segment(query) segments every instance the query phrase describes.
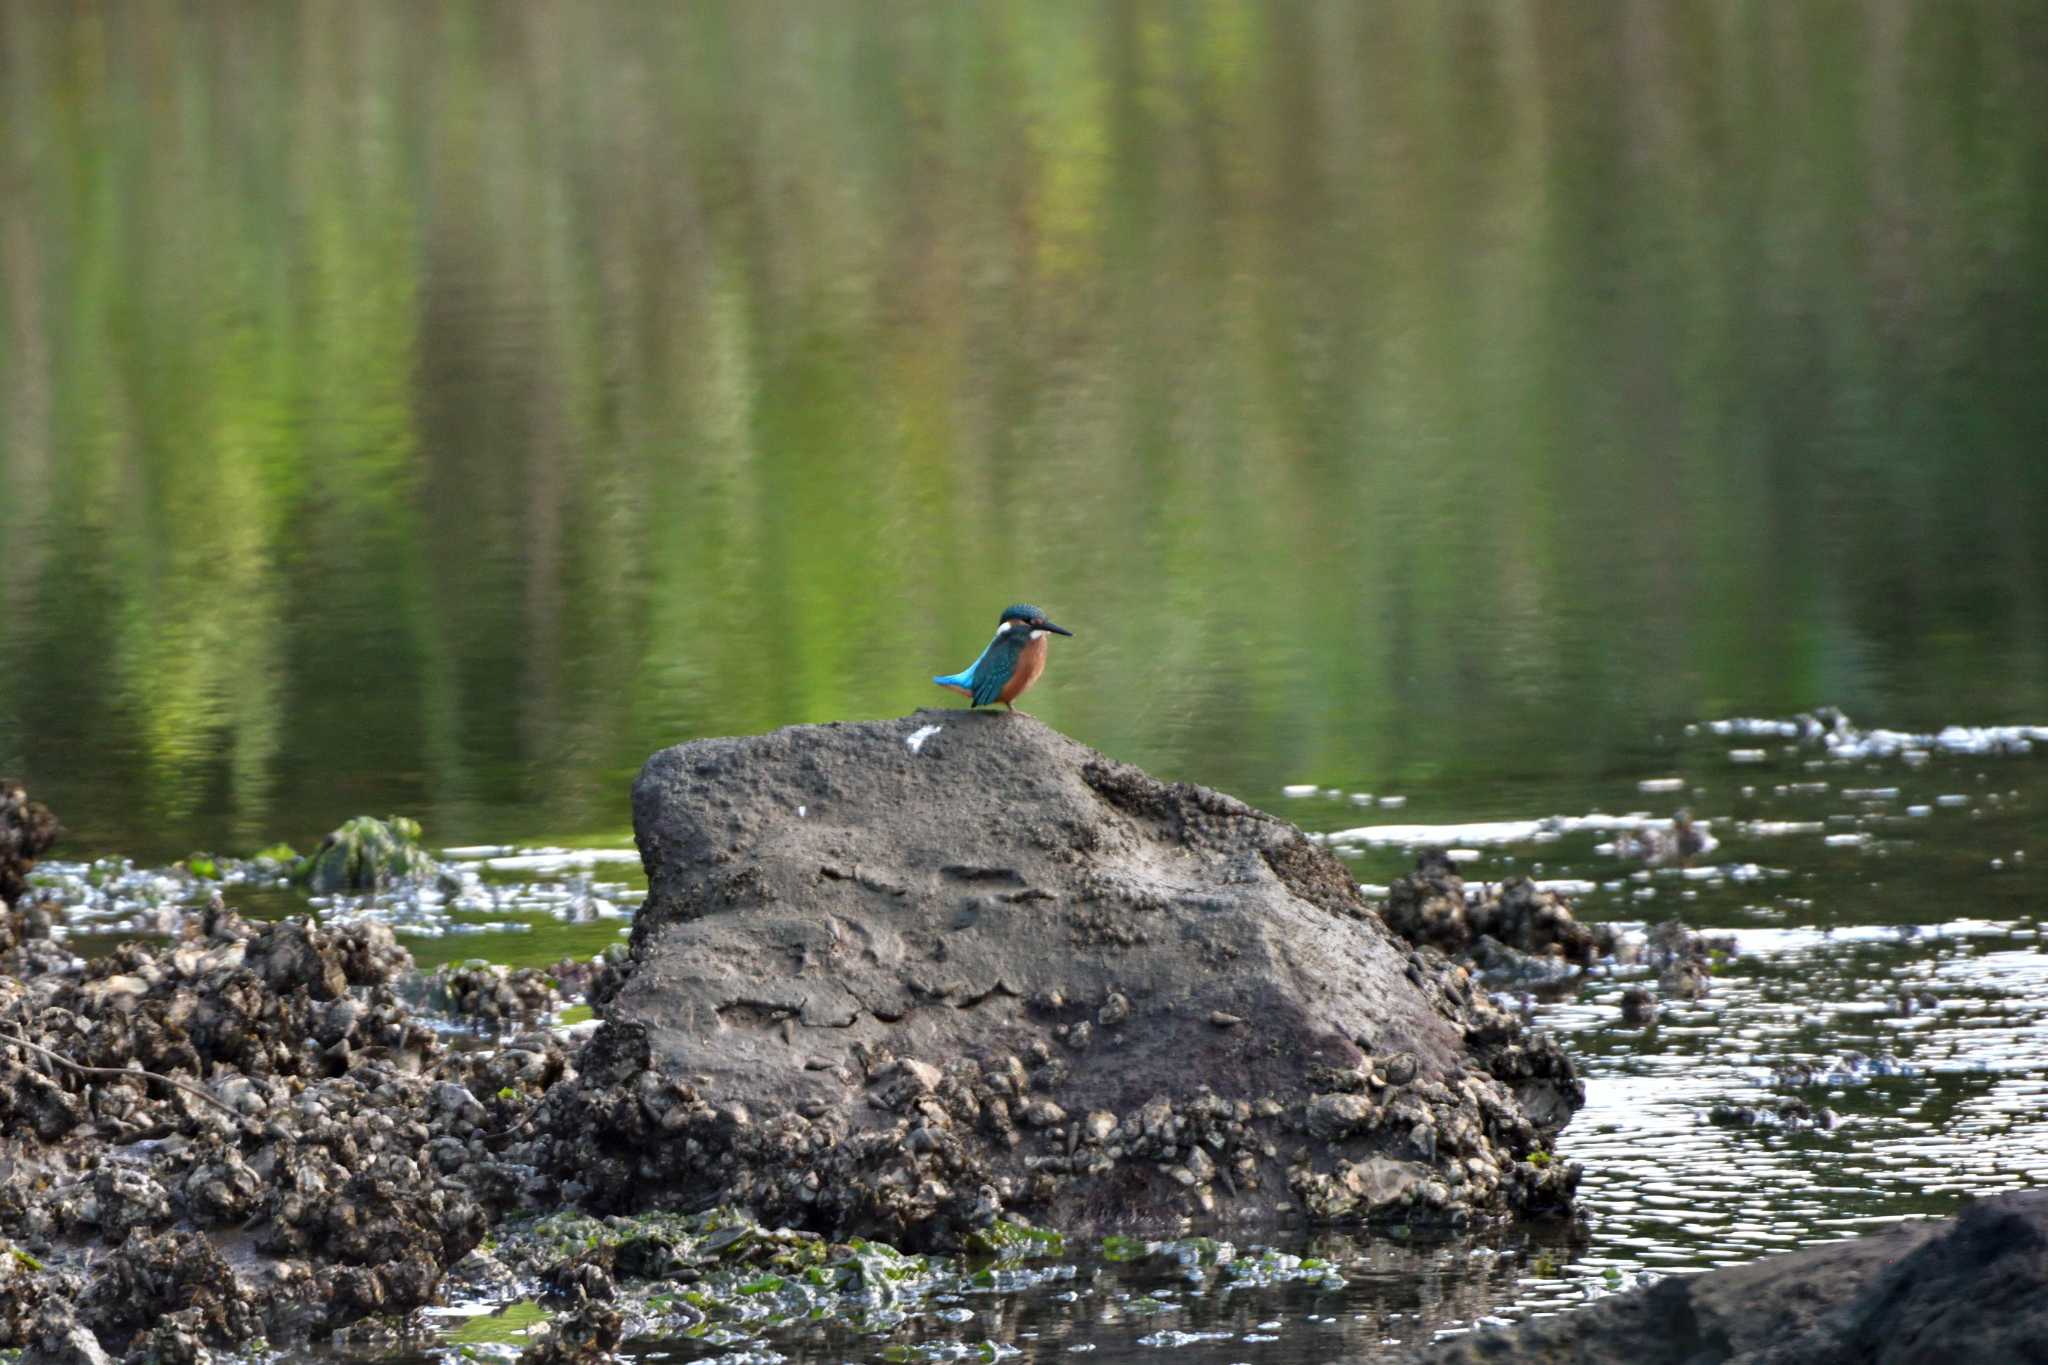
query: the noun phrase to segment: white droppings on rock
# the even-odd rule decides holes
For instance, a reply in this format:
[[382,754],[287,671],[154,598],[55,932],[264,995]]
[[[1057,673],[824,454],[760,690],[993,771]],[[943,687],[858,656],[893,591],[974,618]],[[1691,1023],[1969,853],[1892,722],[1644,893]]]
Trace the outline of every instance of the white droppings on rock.
[[905,738],[905,743],[913,754],[919,753],[925,742],[940,732],[943,727],[936,725],[926,725],[918,728]]

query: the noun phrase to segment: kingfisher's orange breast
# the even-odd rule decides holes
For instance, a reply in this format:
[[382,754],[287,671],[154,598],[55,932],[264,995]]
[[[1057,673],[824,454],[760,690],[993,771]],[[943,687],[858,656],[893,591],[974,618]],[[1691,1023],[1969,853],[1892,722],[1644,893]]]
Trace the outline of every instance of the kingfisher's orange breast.
[[1030,687],[1044,670],[1047,654],[1046,640],[1042,636],[1027,643],[1020,652],[1013,673],[996,699],[1000,702],[1010,703]]

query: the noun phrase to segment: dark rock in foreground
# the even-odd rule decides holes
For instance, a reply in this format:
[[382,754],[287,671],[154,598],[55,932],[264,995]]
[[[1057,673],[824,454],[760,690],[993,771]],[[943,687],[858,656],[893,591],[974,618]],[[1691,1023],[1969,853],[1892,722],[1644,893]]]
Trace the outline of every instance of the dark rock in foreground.
[[29,799],[23,787],[13,780],[0,778],[0,908],[12,908],[20,899],[26,888],[26,876],[39,858],[53,846],[60,831],[56,818],[44,804]]
[[304,1338],[370,1313],[403,1313],[434,1299],[443,1274],[483,1237],[490,1214],[552,1197],[513,1144],[528,1101],[567,1074],[566,1054],[554,1037],[526,1035],[493,1052],[453,1052],[408,1012],[395,986],[411,959],[382,925],[254,924],[214,911],[177,942],[151,947],[128,943],[89,963],[40,938],[0,951],[0,1350],[32,1347],[31,1359],[93,1360],[101,1350],[154,1360],[195,1360],[205,1349]]
[[1563,1365],[1906,1365],[1910,1362],[1970,1365],[2048,1360],[2048,1191],[2031,1191],[1974,1202],[1956,1219],[1903,1224],[1847,1242],[1812,1248],[1697,1277],[1673,1278],[1566,1315],[1533,1321],[1515,1329],[1464,1336],[1412,1358],[1430,1365],[1506,1362]]
[[791,728],[755,738],[696,741],[653,756],[634,787],[635,826],[651,888],[633,935],[633,969],[569,1084],[551,1091],[542,1120],[550,1168],[571,1198],[605,1209],[743,1204],[768,1219],[944,1246],[1006,1213],[1074,1230],[1211,1213],[1237,1219],[1305,1214],[1322,1221],[1430,1221],[1568,1207],[1577,1170],[1544,1155],[1583,1094],[1563,1053],[1492,1004],[1463,968],[1399,942],[1365,904],[1346,869],[1291,826],[1210,789],[1158,781],[1023,716],[943,710],[895,721]]

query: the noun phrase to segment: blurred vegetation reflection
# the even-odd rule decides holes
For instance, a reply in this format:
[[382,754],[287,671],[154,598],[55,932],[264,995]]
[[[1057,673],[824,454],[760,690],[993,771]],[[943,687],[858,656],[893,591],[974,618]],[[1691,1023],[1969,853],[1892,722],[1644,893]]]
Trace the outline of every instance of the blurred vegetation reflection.
[[1893,723],[2044,717],[2048,673],[2048,57],[2032,0],[1862,4],[1175,3],[68,5],[0,0],[0,770],[20,770],[91,843],[170,852],[311,836],[357,810],[415,812],[441,841],[620,831],[629,774],[664,742],[943,703],[926,678],[971,660],[1007,600],[1041,601],[1070,627],[1031,709],[1116,755],[1265,800],[1283,779],[1451,784],[1477,814],[1504,782],[1602,772],[1672,719],[1836,702]]

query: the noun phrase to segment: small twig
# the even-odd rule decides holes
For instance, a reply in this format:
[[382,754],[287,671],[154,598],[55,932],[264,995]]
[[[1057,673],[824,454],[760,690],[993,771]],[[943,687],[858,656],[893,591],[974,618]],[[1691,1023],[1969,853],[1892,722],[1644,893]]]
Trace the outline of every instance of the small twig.
[[240,1121],[244,1115],[204,1089],[169,1076],[138,1068],[113,1068],[82,1065],[50,1049],[25,1039],[17,1026],[15,1034],[0,1041],[29,1049],[82,1074],[117,1079],[143,1078],[158,1081],[186,1092]]

